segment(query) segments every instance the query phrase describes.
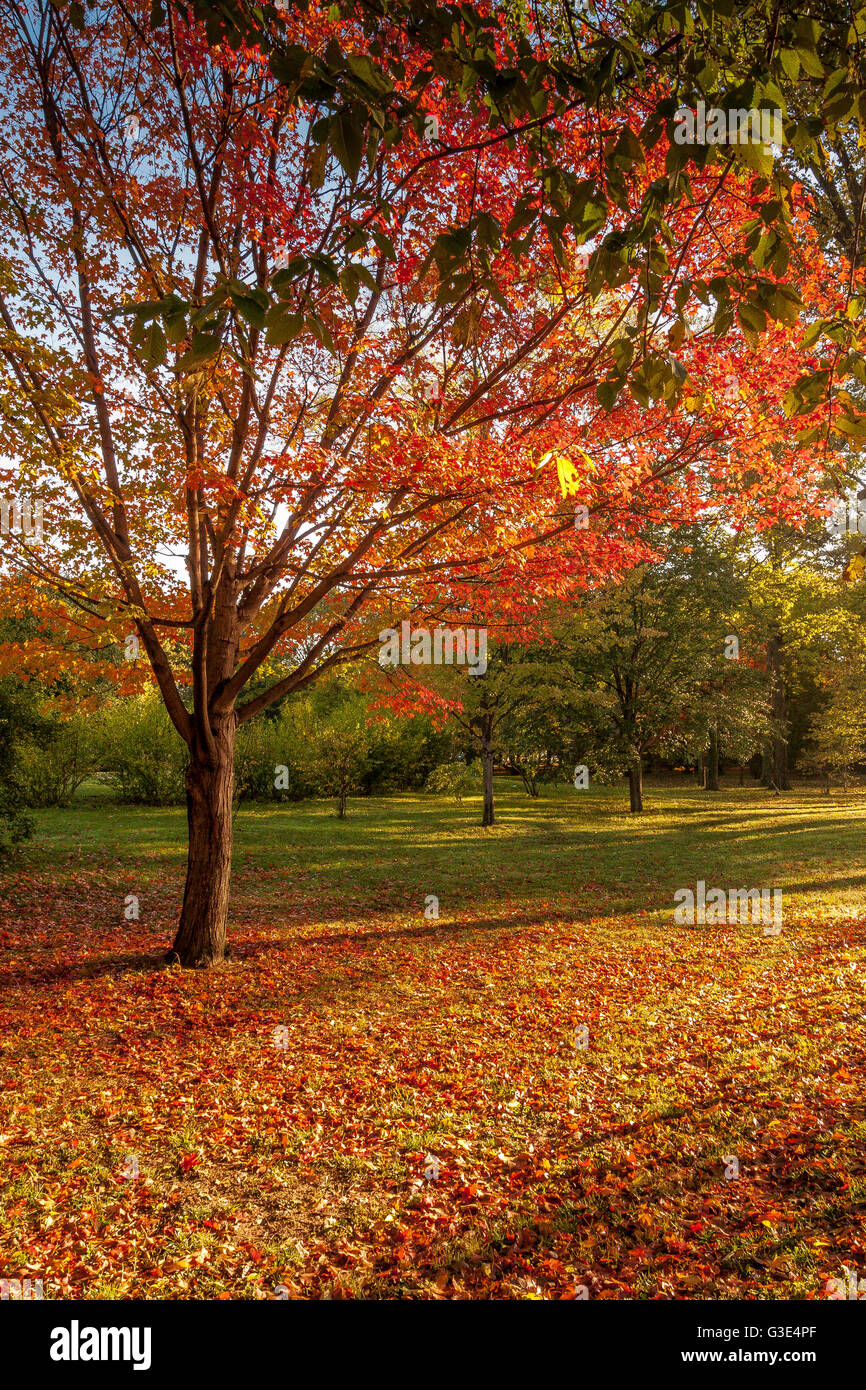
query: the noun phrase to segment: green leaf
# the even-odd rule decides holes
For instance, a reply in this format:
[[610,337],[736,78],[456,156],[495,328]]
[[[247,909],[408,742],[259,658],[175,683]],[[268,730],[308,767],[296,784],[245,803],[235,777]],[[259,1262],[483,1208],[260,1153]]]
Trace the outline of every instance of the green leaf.
[[295,256],[290,259],[288,265],[277,270],[271,277],[271,286],[280,295],[291,293],[294,289],[296,281],[308,271],[309,263],[305,256]]
[[255,328],[261,330],[265,325],[265,315],[268,304],[268,297],[264,292],[256,288],[238,287],[238,282],[232,282],[230,289],[232,302],[243,318]]
[[316,271],[320,284],[337,284],[339,279],[339,272],[335,263],[331,257],[318,253],[310,256],[310,266]]
[[328,148],[327,142],[323,142],[315,148],[310,158],[308,174],[308,182],[311,189],[317,191],[323,184],[327,164]]
[[141,353],[145,360],[152,366],[162,365],[166,360],[167,352],[167,345],[165,335],[158,321],[154,320],[141,332],[140,345]]
[[848,85],[848,79],[849,75],[847,65],[834,70],[827,79],[824,87],[823,94],[825,101],[830,99],[834,94],[840,91]]
[[362,121],[347,110],[343,110],[331,118],[329,130],[329,144],[348,177],[354,181],[359,171],[363,153],[364,133],[364,126]]
[[802,445],[813,443],[822,435],[823,426],[813,426],[803,430],[796,431],[794,437],[796,441]]
[[391,261],[396,261],[397,255],[394,245],[390,238],[384,233],[377,229],[372,229],[370,233],[371,238],[379,250]]
[[374,64],[368,55],[347,53],[345,59],[348,68],[357,79],[364,83],[374,91],[381,94],[390,93],[393,89],[392,84],[386,74]]
[[818,79],[823,79],[825,74],[825,68],[815,53],[799,44],[796,52],[803,70],[807,76]]
[[285,306],[276,305],[269,310],[266,317],[267,330],[266,335],[267,344],[280,346],[290,342],[300,334],[304,326],[303,314],[293,312]]
[[806,413],[812,410],[824,399],[829,381],[829,373],[826,369],[808,372],[800,376],[792,388],[785,396],[784,403],[786,414],[791,415]]
[[165,317],[165,331],[169,342],[176,346],[185,339],[189,331],[185,312],[176,312]]
[[354,305],[357,299],[360,287],[360,283],[356,268],[355,266],[350,264],[341,271],[339,277],[339,282],[342,289],[348,300]]
[[774,287],[766,298],[766,304],[771,315],[776,319],[784,323],[791,325],[796,323],[804,306],[799,295],[791,286],[780,285]]
[[305,320],[305,326],[323,347],[333,354],[335,351],[335,347],[330,332],[324,323],[312,316],[308,316]]
[[616,380],[606,380],[599,383],[596,389],[596,396],[599,403],[605,411],[611,411],[614,407],[623,382]]
[[826,321],[822,319],[810,324],[804,335],[801,347],[805,351],[811,348],[818,340],[821,336],[825,328]]
[[792,81],[796,82],[800,69],[800,59],[796,50],[789,48],[783,48],[779,55],[780,62],[784,72]]
[[201,364],[217,355],[221,346],[221,339],[217,335],[201,333],[194,333],[190,348],[177,362],[175,370],[179,372],[188,372],[196,370]]
[[763,332],[766,327],[766,315],[763,309],[751,303],[744,301],[737,306],[737,317],[741,325],[747,332],[758,333]]
[[312,67],[317,60],[304,46],[292,43],[284,53],[273,53],[270,58],[270,67],[273,75],[282,85],[290,86],[305,74],[305,65]]
[[835,420],[835,428],[849,438],[860,439],[866,438],[866,415],[854,416],[847,414],[839,414]]
[[774,169],[774,156],[772,150],[759,142],[747,142],[733,147],[739,161],[765,177],[771,177]]

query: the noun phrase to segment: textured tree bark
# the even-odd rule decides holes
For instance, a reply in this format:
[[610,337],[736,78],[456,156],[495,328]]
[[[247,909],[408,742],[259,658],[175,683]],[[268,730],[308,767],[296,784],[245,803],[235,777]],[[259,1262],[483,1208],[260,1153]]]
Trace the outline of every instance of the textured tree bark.
[[642,765],[640,757],[628,770],[629,787],[630,811],[635,814],[643,811],[642,782]]
[[492,826],[495,822],[494,810],[493,787],[494,782],[493,773],[494,752],[492,738],[493,714],[484,713],[482,720],[482,762],[483,784],[483,803],[482,826]]
[[232,819],[235,719],[233,714],[214,730],[214,748],[210,752],[194,743],[186,776],[189,841],[186,883],[179,925],[169,958],[175,958],[186,968],[203,968],[217,964],[225,957],[233,836]]

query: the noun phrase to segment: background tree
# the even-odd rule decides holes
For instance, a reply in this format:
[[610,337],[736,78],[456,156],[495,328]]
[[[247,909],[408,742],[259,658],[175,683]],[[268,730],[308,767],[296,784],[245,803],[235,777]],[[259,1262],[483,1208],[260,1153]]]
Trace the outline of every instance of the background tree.
[[761,779],[764,785],[778,791],[789,789],[795,755],[806,736],[827,664],[832,664],[841,645],[848,646],[860,622],[862,586],[846,583],[843,576],[847,543],[836,538],[824,522],[799,530],[781,525],[768,530],[741,558],[745,585],[742,605],[732,621],[740,633],[743,655],[752,666],[763,669],[767,732],[763,745]]
[[831,775],[841,775],[843,789],[847,790],[852,769],[866,760],[866,662],[861,647],[829,670],[826,677],[826,705],[815,717],[811,729],[813,745],[806,759],[806,765],[819,769],[825,777],[825,787],[829,792]]
[[[522,651],[504,643],[487,650],[485,669],[474,672],[467,666],[441,665],[425,670],[420,680],[412,679],[416,671],[406,667],[389,674],[388,703],[410,714],[431,706],[437,709],[441,720],[450,722],[463,746],[480,759],[482,788],[482,826],[487,827],[495,823],[494,790],[494,766],[497,756],[503,753],[503,730],[506,723],[527,700],[542,703],[536,681],[540,666],[525,659]],[[432,784],[447,780],[444,775]]]
[[312,783],[322,794],[336,798],[338,817],[344,817],[349,796],[361,790],[371,750],[371,737],[363,715],[347,703],[338,709],[326,720],[313,729],[302,762]]
[[[700,707],[710,674],[723,654],[719,635],[713,631],[718,619],[701,622],[700,590],[693,572],[700,568],[675,540],[668,555],[657,564],[643,564],[581,603],[563,639],[585,700],[607,719],[599,751],[602,766],[628,776],[630,809],[636,814],[643,810],[643,767],[646,754],[684,748],[695,740],[694,712]],[[660,533],[657,539],[671,541]]]

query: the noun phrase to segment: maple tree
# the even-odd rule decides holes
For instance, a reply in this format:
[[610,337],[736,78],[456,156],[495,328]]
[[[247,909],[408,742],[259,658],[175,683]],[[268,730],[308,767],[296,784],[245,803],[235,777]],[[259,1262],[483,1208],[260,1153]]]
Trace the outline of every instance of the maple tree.
[[[502,232],[515,239],[539,220],[562,236],[565,227],[578,232],[595,209],[592,188],[578,181],[556,144],[557,118],[573,108],[615,112],[637,102],[642,118],[638,140],[620,133],[604,146],[611,181],[631,174],[678,110],[772,109],[783,130],[783,145],[683,143],[668,149],[664,179],[654,180],[632,218],[607,231],[595,274],[606,284],[617,284],[618,262],[645,254],[649,264],[672,249],[666,210],[693,196],[692,171],[740,164],[760,171],[760,229],[729,266],[720,269],[713,284],[720,320],[737,313],[754,324],[776,315],[773,283],[764,273],[769,260],[790,251],[789,199],[793,183],[805,177],[813,194],[818,221],[829,227],[851,270],[842,307],[814,319],[809,342],[820,345],[821,360],[804,371],[788,394],[788,414],[809,414],[816,399],[830,399],[838,430],[849,440],[864,437],[861,388],[866,378],[863,344],[864,294],[860,268],[864,204],[858,145],[866,102],[859,52],[866,32],[866,5],[841,10],[830,0],[748,0],[735,6],[728,0],[649,2],[534,0],[530,3],[440,5],[414,0],[339,0],[328,12],[350,22],[352,35],[363,35],[367,66],[361,69],[350,44],[333,37],[325,52],[294,41],[286,51],[282,29],[269,23],[270,9],[241,0],[178,0],[179,12],[202,18],[213,41],[254,42],[269,50],[293,103],[310,94],[326,100],[334,115],[317,136],[338,155],[349,128],[360,152],[381,139],[397,142],[409,117],[423,117],[428,93],[440,83],[480,110],[499,139],[534,132],[532,171],[542,190]],[[472,224],[468,221],[449,247],[451,275],[460,276],[472,254]],[[407,37],[425,57],[407,91],[403,55]],[[307,0],[278,0],[277,17],[307,13]],[[797,431],[803,443],[818,437],[809,421]],[[164,23],[163,5],[155,4],[151,19]],[[674,302],[668,310],[683,324],[682,306]],[[673,382],[674,363],[656,366]],[[83,23],[84,7],[71,6]]]
[[[780,393],[796,372],[798,294],[779,248],[762,293],[775,322],[757,351],[754,316],[744,313],[727,355],[716,343],[735,318],[712,275],[759,242],[765,178],[697,172],[698,198],[673,212],[666,236],[680,247],[676,260],[603,241],[582,262],[568,225],[543,222],[518,250],[499,233],[527,216],[531,145],[486,138],[480,117],[443,93],[436,115],[440,135],[454,133],[447,160],[427,158],[426,126],[365,149],[312,99],[300,108],[257,48],[215,46],[173,10],[152,30],[137,7],[117,3],[78,31],[48,2],[3,10],[4,77],[20,118],[5,134],[0,171],[5,247],[2,293],[5,480],[23,476],[44,500],[50,539],[19,538],[16,598],[41,615],[44,637],[75,659],[83,644],[138,638],[175,728],[188,746],[189,868],[174,952],[184,965],[210,965],[224,954],[230,870],[233,745],[238,725],[372,647],[391,618],[505,624],[513,634],[537,620],[545,594],[564,595],[643,554],[634,534],[648,518],[686,519],[713,500],[734,514],[815,507],[816,458],[781,438]],[[559,116],[558,147],[581,191],[581,238],[636,215],[666,164],[665,144],[641,152],[633,178],[618,168],[616,149],[635,140],[626,109],[612,138],[608,118],[582,109]],[[803,209],[788,206],[794,274],[811,292],[819,276]],[[336,21],[312,7],[294,20],[301,47],[328,48]],[[750,391],[734,410],[721,398],[733,364]],[[329,251],[338,230],[355,258],[338,270]],[[844,286],[814,290],[819,307],[844,302]],[[574,498],[592,510],[594,528],[574,529]]]
[[[201,20],[210,43],[238,48],[247,43],[268,54],[290,111],[311,102],[327,113],[311,130],[321,157],[333,156],[347,167],[374,162],[380,145],[391,148],[426,123],[444,92],[482,117],[493,143],[523,141],[531,189],[519,203],[519,214],[497,228],[507,245],[515,247],[540,224],[560,241],[568,231],[581,237],[599,218],[606,233],[593,269],[597,284],[620,284],[623,266],[663,262],[674,247],[668,211],[695,200],[694,172],[718,168],[722,187],[732,169],[757,169],[761,176],[754,186],[760,224],[729,264],[718,267],[713,283],[717,320],[725,325],[735,312],[753,327],[780,315],[776,288],[766,269],[785,261],[791,250],[790,194],[804,174],[816,196],[818,219],[840,227],[838,243],[851,267],[843,306],[813,320],[810,343],[820,345],[820,365],[811,364],[788,393],[788,414],[809,414],[816,399],[830,399],[838,429],[849,439],[862,438],[866,426],[857,402],[866,373],[861,338],[864,299],[858,261],[863,208],[856,144],[865,103],[860,65],[854,59],[866,30],[866,6],[840,13],[831,0],[811,0],[806,9],[794,0],[705,0],[697,9],[686,2],[542,0],[441,5],[422,0],[333,0],[326,43],[298,28],[314,9],[309,0],[276,0],[275,5],[227,0],[153,0],[148,22],[159,28],[171,12]],[[781,146],[738,140],[676,142],[668,147],[663,171],[622,221],[603,216],[605,201],[591,179],[575,179],[569,157],[562,158],[561,118],[575,111],[602,114],[604,181],[622,212],[622,187],[665,132],[669,140],[677,113],[702,108],[727,114],[769,109]],[[477,280],[487,233],[464,211],[441,236],[444,263],[439,292],[459,299],[466,273]],[[351,263],[352,233],[388,209],[386,190],[368,188],[359,221],[336,227],[324,254],[333,268]],[[647,277],[647,301],[685,327],[684,306]],[[79,29],[98,0],[55,0]],[[678,372],[673,357],[654,362],[654,372],[672,386]],[[424,157],[447,162],[461,146],[449,142]],[[616,118],[627,107],[639,120],[639,137]],[[817,437],[809,421],[797,434],[804,443]],[[408,48],[421,60],[407,65]]]

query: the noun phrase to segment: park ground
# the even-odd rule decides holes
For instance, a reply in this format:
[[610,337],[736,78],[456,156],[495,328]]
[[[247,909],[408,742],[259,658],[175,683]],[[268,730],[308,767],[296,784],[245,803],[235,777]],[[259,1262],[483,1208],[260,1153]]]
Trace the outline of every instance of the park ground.
[[[629,817],[623,788],[550,790],[533,802],[518,787],[497,785],[499,824],[482,832],[478,804],[411,795],[352,801],[345,821],[326,803],[247,808],[237,814],[230,961],[212,973],[183,972],[162,962],[177,915],[184,874],[184,811],[118,807],[92,786],[67,810],[41,812],[37,838],[0,878],[0,1140],[4,1194],[0,1231],[0,1275],[43,1279],[46,1298],[561,1298],[816,1299],[845,1266],[866,1274],[866,1109],[863,977],[866,948],[866,792],[773,794],[752,786],[713,793],[648,783],[645,815]],[[764,937],[761,925],[675,926],[673,892],[701,879],[709,886],[782,887],[783,931]],[[134,894],[140,918],[124,919]]]

